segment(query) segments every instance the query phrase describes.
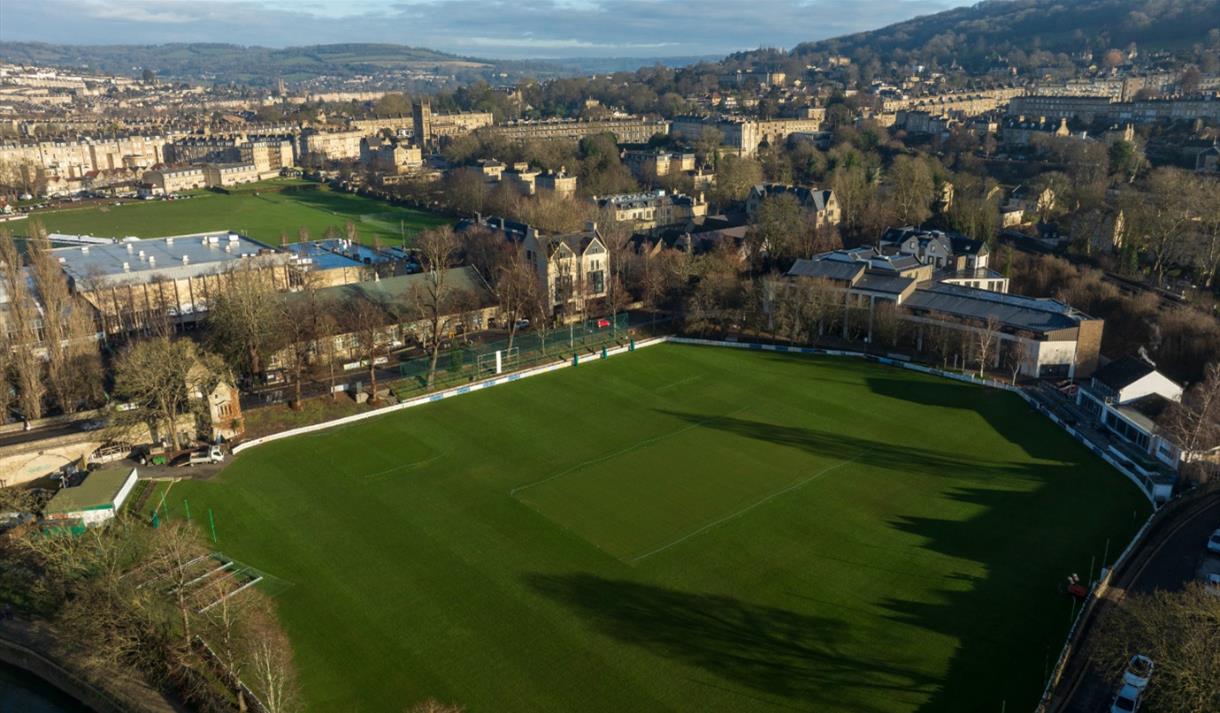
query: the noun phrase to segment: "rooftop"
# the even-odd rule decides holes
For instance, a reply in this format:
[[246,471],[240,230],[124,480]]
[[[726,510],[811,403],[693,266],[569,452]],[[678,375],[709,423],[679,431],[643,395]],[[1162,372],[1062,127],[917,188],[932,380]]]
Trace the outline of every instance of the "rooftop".
[[1126,356],[1110,362],[1100,368],[1094,373],[1093,378],[1115,391],[1119,391],[1129,385],[1155,371],[1155,367],[1144,360],[1134,357]]
[[100,279],[108,285],[123,284],[137,284],[149,281],[155,274],[172,280],[220,272],[246,259],[289,261],[290,255],[279,253],[269,246],[228,230],[148,239],[127,238],[110,243],[57,248],[52,251],[70,278],[78,282]]
[[948,284],[931,284],[915,290],[903,303],[908,309],[938,312],[983,321],[993,317],[1006,326],[1033,332],[1043,332],[1073,328],[1090,317],[1061,302],[1052,299],[1034,298],[988,291]]
[[135,472],[135,468],[125,467],[113,467],[90,472],[79,486],[62,489],[53,496],[43,511],[48,514],[63,514],[103,508],[112,505],[115,498],[126,482]]

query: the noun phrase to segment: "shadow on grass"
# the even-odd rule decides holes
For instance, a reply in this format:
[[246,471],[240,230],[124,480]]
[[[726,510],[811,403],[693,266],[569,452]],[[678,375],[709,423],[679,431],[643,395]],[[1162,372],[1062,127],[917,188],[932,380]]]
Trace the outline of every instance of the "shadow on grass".
[[780,425],[726,416],[708,418],[701,414],[664,410],[657,412],[709,428],[775,444],[800,449],[819,456],[843,461],[852,460],[865,464],[897,471],[936,475],[955,474],[965,470],[1021,475],[1028,471],[1028,465],[1015,463],[1009,464],[941,452],[921,447],[895,445],[836,432],[822,431],[801,427]]
[[[733,434],[808,451],[824,458],[855,458],[861,463],[900,472],[960,477],[964,474],[1003,475],[1009,480],[1002,488],[949,487],[939,497],[974,506],[964,518],[901,517],[890,523],[894,529],[917,536],[925,550],[987,567],[982,576],[961,572],[928,582],[926,594],[918,602],[895,598],[877,602],[896,621],[958,640],[946,675],[925,689],[933,696],[919,711],[958,711],[1026,709],[1034,704],[1044,679],[1046,661],[1056,656],[1068,623],[1068,601],[1055,592],[1057,578],[1087,563],[1087,545],[1076,544],[1080,539],[1108,535],[1118,527],[1115,514],[1106,512],[1087,482],[1076,477],[1077,465],[996,461],[915,447],[894,445],[843,434],[728,417],[708,419],[700,415],[668,411],[669,415]],[[869,379],[879,393],[889,392],[915,402],[981,410],[991,425],[1029,452],[1069,462],[1073,456],[1035,427],[1024,433],[1021,420],[1036,417],[1011,396],[979,407],[979,394],[969,386],[931,384],[911,390],[902,380]],[[920,576],[920,572],[880,570],[868,563],[838,558],[846,568],[876,571],[875,577]],[[824,636],[844,638],[843,622],[830,619],[801,624],[821,629]],[[868,670],[869,661],[853,661],[850,665],[864,667],[859,678],[888,675],[886,669]],[[1033,487],[1014,489],[1013,477],[1033,482]],[[1050,498],[1044,489],[1054,484],[1063,489]],[[1088,502],[1091,512],[1086,515],[1080,511]],[[1014,408],[1011,418],[1001,411]]]
[[925,406],[966,410],[978,413],[995,431],[1023,449],[1031,458],[1059,460],[1063,454],[1062,443],[1066,436],[1056,433],[1055,437],[1047,438],[1047,431],[1055,428],[1017,395],[999,390],[941,379],[933,381],[870,376],[866,380],[867,386],[874,394]]
[[[1077,566],[1088,546],[1063,547],[1077,536],[1072,502],[1050,501],[1037,492],[1018,492],[977,488],[954,488],[943,496],[978,507],[977,515],[961,520],[903,516],[889,523],[896,529],[920,537],[929,551],[986,565],[985,576],[958,575],[945,578],[945,584],[965,582],[968,586],[943,587],[922,601],[891,599],[880,602],[891,620],[923,628],[956,638],[959,644],[944,680],[918,713],[954,710],[1030,710],[1034,705],[1065,636],[1072,608],[1071,601],[1056,590],[1057,580]],[[1070,475],[1066,466],[1048,466],[1047,480]],[[1037,509],[1039,516],[1037,528],[1019,526]]]
[[732,597],[679,591],[623,580],[613,580],[583,573],[559,575],[527,574],[524,580],[534,591],[573,610],[598,631],[614,639],[696,667],[720,679],[765,695],[763,700],[777,707],[776,699],[839,710],[868,711],[880,710],[858,700],[885,700],[887,690],[891,694],[929,692],[936,682],[923,675],[879,661],[865,661],[844,652],[852,634],[847,624],[836,618],[810,615],[749,603]]

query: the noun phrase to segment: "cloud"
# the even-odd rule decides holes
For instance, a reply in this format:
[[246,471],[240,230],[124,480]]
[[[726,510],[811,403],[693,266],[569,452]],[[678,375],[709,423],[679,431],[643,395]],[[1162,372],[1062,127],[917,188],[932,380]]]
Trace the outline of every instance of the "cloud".
[[350,42],[392,42],[484,57],[639,56],[722,54],[762,46],[790,47],[798,43],[868,29],[962,4],[960,0],[605,0],[415,0],[384,3],[367,0],[155,0],[0,0],[0,41],[41,41],[74,44],[156,44],[170,42],[218,42],[280,46]]

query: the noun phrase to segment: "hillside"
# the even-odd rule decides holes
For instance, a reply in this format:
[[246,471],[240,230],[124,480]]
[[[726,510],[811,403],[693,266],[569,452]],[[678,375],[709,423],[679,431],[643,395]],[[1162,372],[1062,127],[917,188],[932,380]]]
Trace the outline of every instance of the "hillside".
[[955,61],[968,69],[986,69],[998,58],[1015,59],[1018,65],[1041,52],[1072,54],[1089,51],[1096,55],[1111,47],[1124,48],[1133,42],[1143,51],[1158,49],[1188,51],[1196,44],[1219,46],[1220,34],[1220,0],[989,0],[977,4],[921,17],[875,30],[796,46],[792,54],[803,56],[827,52],[851,56],[874,55],[884,61],[895,59],[945,66]]
[[212,43],[149,45],[60,45],[10,42],[0,44],[0,60],[19,63],[90,68],[108,73],[129,75],[150,67],[162,77],[264,83],[283,78],[289,81],[309,79],[320,75],[345,76],[380,70],[440,68],[445,71],[492,69],[493,63],[421,48],[388,44],[333,44],[279,49]]
[[465,57],[424,48],[392,44],[346,43],[283,48],[251,47],[229,44],[201,43],[154,45],[59,45],[40,43],[0,42],[0,61],[90,69],[121,75],[138,75],[143,68],[153,69],[162,78],[232,82],[269,85],[282,78],[289,82],[307,80],[322,76],[340,77],[388,71],[412,69],[458,75],[462,79],[488,78],[494,74],[542,77],[628,71],[651,65],[681,66],[712,58],[706,57],[669,57],[567,58],[560,60],[490,60]]

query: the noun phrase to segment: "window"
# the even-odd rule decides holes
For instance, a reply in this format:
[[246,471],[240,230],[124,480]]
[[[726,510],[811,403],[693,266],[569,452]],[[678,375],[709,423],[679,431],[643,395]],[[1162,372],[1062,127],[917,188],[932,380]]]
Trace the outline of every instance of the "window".
[[590,292],[594,294],[599,294],[605,292],[604,272],[597,270],[599,271],[589,273],[588,278],[589,278]]

